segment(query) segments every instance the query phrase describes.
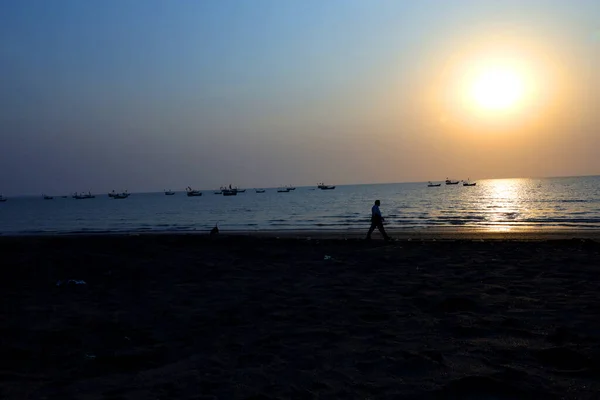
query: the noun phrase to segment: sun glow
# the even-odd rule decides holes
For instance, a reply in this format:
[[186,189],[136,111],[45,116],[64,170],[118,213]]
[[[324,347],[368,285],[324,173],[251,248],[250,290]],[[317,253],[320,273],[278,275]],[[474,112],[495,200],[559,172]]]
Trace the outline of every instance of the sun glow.
[[563,74],[556,56],[551,51],[536,43],[526,41],[521,36],[517,39],[484,39],[462,47],[457,42],[457,50],[448,53],[442,62],[439,72],[431,82],[429,94],[434,101],[430,103],[435,120],[446,129],[454,129],[464,132],[473,130],[489,132],[495,131],[514,132],[521,128],[534,129],[534,127],[549,124],[558,117],[558,105],[566,99]]
[[[428,61],[432,68],[424,70],[422,98],[423,112],[433,129],[439,128],[456,139],[467,138],[488,141],[490,146],[505,143],[493,141],[500,137],[523,140],[531,139],[554,127],[566,122],[570,116],[568,111],[573,109],[571,100],[574,95],[567,69],[569,65],[553,47],[546,44],[543,38],[519,34],[514,36],[484,35],[474,40],[471,35],[453,41]],[[505,142],[507,146],[517,142]]]
[[523,99],[525,92],[525,83],[522,76],[514,70],[509,68],[497,67],[493,67],[479,73],[475,78],[470,89],[470,95],[477,107],[487,110],[507,110],[518,106]]

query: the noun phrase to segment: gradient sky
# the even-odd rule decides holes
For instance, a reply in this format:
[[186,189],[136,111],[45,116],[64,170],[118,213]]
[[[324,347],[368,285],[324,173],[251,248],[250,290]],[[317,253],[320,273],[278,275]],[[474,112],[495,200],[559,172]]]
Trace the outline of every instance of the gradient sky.
[[[212,188],[231,183],[245,187],[269,187],[284,184],[313,185],[321,181],[337,184],[441,180],[447,176],[457,179],[600,174],[600,0],[549,1],[451,1],[257,0],[253,1],[61,0],[2,0],[0,4],[0,191],[4,195],[120,190],[147,191],[191,187]],[[466,66],[497,50],[505,57],[521,62],[534,88],[529,102],[509,112],[490,116],[462,103],[458,87]]]

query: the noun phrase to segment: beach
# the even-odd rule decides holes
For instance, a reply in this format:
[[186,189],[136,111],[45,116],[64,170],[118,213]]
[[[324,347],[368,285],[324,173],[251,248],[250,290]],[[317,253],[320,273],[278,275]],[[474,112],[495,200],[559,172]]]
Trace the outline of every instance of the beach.
[[578,399],[597,398],[600,387],[600,297],[598,287],[600,268],[600,245],[596,232],[559,231],[485,234],[481,232],[393,232],[397,240],[385,243],[375,231],[372,241],[361,240],[365,232],[350,234],[317,231],[255,234],[163,234],[0,237],[2,301],[0,320],[0,399],[362,399],[513,398]]

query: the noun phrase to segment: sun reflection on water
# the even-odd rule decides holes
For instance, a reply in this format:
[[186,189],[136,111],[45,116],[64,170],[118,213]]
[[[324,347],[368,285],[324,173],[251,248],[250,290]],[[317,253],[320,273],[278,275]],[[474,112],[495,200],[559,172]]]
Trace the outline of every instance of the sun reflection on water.
[[487,229],[491,231],[506,232],[513,230],[518,224],[518,220],[525,214],[529,213],[528,199],[530,194],[527,189],[531,186],[528,179],[501,179],[499,180],[488,180],[483,188],[483,192],[479,199],[478,204],[482,212],[486,215]]

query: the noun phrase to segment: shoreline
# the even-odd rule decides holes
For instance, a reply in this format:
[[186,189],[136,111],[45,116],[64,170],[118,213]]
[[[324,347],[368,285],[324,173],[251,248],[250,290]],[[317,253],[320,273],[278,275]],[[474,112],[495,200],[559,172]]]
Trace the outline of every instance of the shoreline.
[[[410,240],[494,240],[525,241],[583,239],[600,241],[600,229],[538,228],[503,229],[493,230],[485,228],[450,228],[418,229],[386,229],[387,233],[397,241]],[[336,230],[319,230],[315,229],[295,230],[221,230],[219,236],[268,238],[295,239],[305,240],[309,239],[330,240],[359,240],[365,237],[368,227],[364,229]],[[209,230],[196,231],[126,231],[110,232],[106,231],[92,232],[71,232],[61,233],[57,232],[39,233],[0,233],[0,240],[8,238],[42,238],[53,237],[58,238],[81,237],[119,237],[142,236],[209,236]],[[372,236],[374,241],[383,240],[380,234],[376,229]]]

